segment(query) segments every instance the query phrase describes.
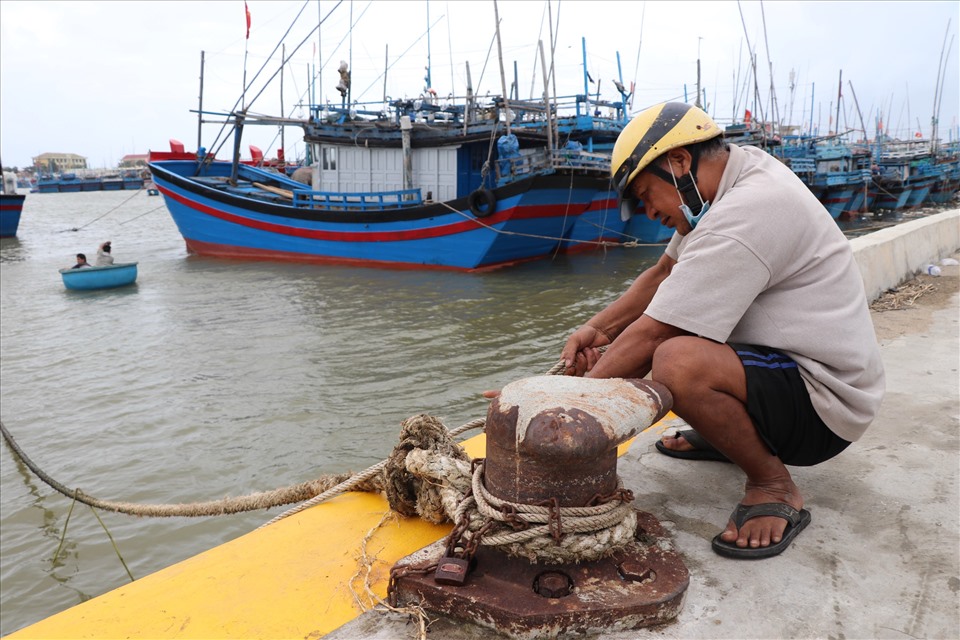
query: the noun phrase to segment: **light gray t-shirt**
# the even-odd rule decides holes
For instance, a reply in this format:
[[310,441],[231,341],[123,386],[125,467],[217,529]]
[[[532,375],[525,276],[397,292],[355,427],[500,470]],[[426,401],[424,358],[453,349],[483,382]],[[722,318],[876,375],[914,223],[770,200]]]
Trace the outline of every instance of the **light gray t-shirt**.
[[665,252],[678,262],[658,290],[645,313],[650,317],[712,340],[766,346],[783,351],[797,362],[818,415],[833,432],[849,442],[859,439],[877,414],[885,389],[884,371],[862,283],[849,242],[826,210],[790,169],[761,149],[729,145],[730,156],[713,203],[696,228],[685,236],[674,234]]

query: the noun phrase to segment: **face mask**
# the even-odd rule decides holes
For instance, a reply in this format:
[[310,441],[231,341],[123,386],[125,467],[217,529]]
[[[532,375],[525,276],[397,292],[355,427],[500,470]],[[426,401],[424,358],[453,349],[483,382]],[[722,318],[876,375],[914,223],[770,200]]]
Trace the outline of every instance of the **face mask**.
[[[692,230],[697,224],[706,214],[710,207],[710,201],[704,201],[690,173],[684,175],[681,179],[684,183],[684,188],[682,192],[681,190],[671,164],[667,161],[670,167],[670,174],[681,200],[681,204],[679,208],[690,225]],[[687,204],[683,192],[690,193],[692,189],[695,193],[700,202],[697,213],[694,213]]]

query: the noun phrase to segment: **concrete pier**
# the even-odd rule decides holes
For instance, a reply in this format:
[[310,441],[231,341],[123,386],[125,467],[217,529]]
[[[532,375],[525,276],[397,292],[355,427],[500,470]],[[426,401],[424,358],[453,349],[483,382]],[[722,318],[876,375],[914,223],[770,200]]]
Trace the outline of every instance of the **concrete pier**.
[[[625,484],[636,493],[635,506],[656,516],[668,529],[691,574],[684,607],[673,623],[636,631],[592,636],[609,640],[644,638],[960,638],[960,385],[960,266],[945,266],[940,277],[920,276],[922,281],[936,286],[936,292],[919,298],[911,308],[873,314],[887,374],[887,393],[879,416],[863,438],[834,459],[813,468],[790,468],[812,514],[812,522],[782,555],[762,561],[737,561],[716,556],[709,544],[742,496],[744,474],[733,465],[715,462],[684,461],[663,456],[653,448],[661,433],[653,429],[640,435],[618,465]],[[924,264],[957,255],[960,244],[960,211],[955,210],[881,231],[852,241],[870,299],[912,277]],[[417,632],[403,615],[369,612],[325,637],[331,640],[414,638]],[[428,637],[455,640],[490,638],[491,631],[439,618],[429,627]]]

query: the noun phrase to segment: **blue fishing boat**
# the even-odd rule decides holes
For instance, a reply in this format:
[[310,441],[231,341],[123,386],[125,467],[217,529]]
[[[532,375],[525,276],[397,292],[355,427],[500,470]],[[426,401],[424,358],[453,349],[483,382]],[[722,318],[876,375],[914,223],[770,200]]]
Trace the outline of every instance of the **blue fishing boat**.
[[124,189],[124,179],[117,173],[112,173],[103,176],[101,179],[102,189],[106,191],[116,191]]
[[865,195],[864,188],[870,180],[870,171],[866,166],[868,158],[866,152],[859,152],[852,146],[839,142],[835,136],[828,138],[789,135],[783,137],[782,143],[769,151],[790,167],[824,206],[835,220],[844,213],[858,211],[863,208]]
[[0,193],[0,238],[16,237],[23,206],[26,196],[13,193]]
[[82,189],[82,180],[74,173],[64,173],[61,174],[57,183],[58,192],[64,193],[67,192],[80,192]]
[[[625,124],[629,92],[620,88],[621,101],[607,102],[588,94],[555,98],[550,102],[494,96],[480,101],[470,90],[458,105],[452,98],[441,102],[429,90],[417,98],[345,106],[311,105],[309,119],[269,118],[236,111],[226,116],[234,128],[234,161],[212,161],[203,150],[189,155],[173,140],[170,152],[151,152],[149,167],[155,184],[191,253],[216,257],[461,270],[490,269],[580,248],[624,241],[623,228],[609,176],[609,151]],[[237,154],[244,125],[300,125],[310,161],[306,177],[296,180],[257,161],[241,162]]]
[[0,167],[0,238],[16,237],[25,197],[17,193],[17,176],[12,172],[4,172]]
[[59,181],[56,176],[49,174],[42,174],[38,176],[36,183],[31,191],[37,193],[55,193],[59,192]]
[[65,268],[59,270],[65,287],[69,290],[76,290],[85,291],[116,288],[132,284],[136,281],[138,273],[137,262],[131,263],[118,263],[113,265],[76,268]]
[[902,141],[889,139],[885,136],[878,135],[874,145],[873,156],[873,185],[870,192],[876,193],[875,208],[885,210],[898,211],[919,206],[926,200],[936,182],[936,174],[940,172],[933,168],[933,156],[930,143],[924,140]]
[[99,191],[103,189],[103,185],[99,176],[93,175],[89,175],[81,178],[81,191],[87,192],[88,191]]
[[955,155],[945,155],[936,165],[939,170],[938,176],[931,189],[928,199],[932,204],[946,204],[953,200],[960,189],[960,159]]
[[124,190],[138,190],[143,188],[144,184],[144,178],[136,171],[125,171],[122,176]]

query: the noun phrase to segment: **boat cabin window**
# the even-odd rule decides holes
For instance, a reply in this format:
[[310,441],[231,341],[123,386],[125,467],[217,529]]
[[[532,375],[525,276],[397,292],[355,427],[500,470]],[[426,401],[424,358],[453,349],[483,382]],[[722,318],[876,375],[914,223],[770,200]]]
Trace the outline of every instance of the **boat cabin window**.
[[322,170],[337,170],[337,149],[333,147],[322,147]]

